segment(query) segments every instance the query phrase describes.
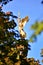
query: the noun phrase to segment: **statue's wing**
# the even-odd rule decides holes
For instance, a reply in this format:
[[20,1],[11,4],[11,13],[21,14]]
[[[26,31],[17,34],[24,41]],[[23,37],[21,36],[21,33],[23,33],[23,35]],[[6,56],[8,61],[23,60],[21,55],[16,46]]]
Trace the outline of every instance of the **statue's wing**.
[[21,26],[22,24],[23,28],[28,21],[28,16],[26,16],[26,17],[22,19]]

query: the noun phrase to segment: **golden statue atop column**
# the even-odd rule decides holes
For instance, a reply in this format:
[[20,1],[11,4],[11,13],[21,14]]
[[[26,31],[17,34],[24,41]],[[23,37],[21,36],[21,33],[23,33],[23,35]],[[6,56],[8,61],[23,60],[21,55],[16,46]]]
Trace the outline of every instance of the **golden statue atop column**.
[[20,16],[20,15],[19,13],[18,20],[18,27],[20,35],[21,38],[25,38],[26,37],[26,33],[23,28],[24,28],[25,24],[27,23],[29,19],[28,20],[28,16],[26,16],[26,17],[21,19]]

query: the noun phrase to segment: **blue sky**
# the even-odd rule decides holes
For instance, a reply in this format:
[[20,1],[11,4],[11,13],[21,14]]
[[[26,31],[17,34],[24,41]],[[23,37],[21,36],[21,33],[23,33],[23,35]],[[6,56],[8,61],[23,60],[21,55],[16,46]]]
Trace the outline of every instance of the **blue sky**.
[[[14,15],[17,15],[18,17],[18,12],[20,12],[20,17],[22,18],[26,16],[30,17],[29,18],[29,21],[26,25],[24,29],[26,31],[27,35],[27,39],[29,39],[32,33],[32,30],[30,30],[30,26],[34,23],[35,23],[36,20],[40,20],[38,21],[43,20],[43,5],[41,4],[41,0],[13,0],[13,1],[8,3],[6,6],[4,5],[3,9],[5,12],[10,11],[12,11]],[[42,34],[37,36],[37,41],[33,43],[29,43],[31,44],[31,51],[28,52],[28,57],[34,57],[36,59],[40,59],[40,62],[42,58],[40,56],[40,51],[42,47],[43,49],[43,33],[40,33]]]

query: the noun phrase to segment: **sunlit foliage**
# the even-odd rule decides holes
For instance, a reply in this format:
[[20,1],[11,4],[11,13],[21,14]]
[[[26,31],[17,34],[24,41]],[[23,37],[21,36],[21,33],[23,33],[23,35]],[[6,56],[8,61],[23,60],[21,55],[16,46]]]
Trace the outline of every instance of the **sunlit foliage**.
[[34,31],[34,32],[30,38],[31,39],[28,41],[33,42],[36,40],[37,35],[41,34],[42,31],[43,33],[43,21],[39,22],[37,21],[29,28]]

